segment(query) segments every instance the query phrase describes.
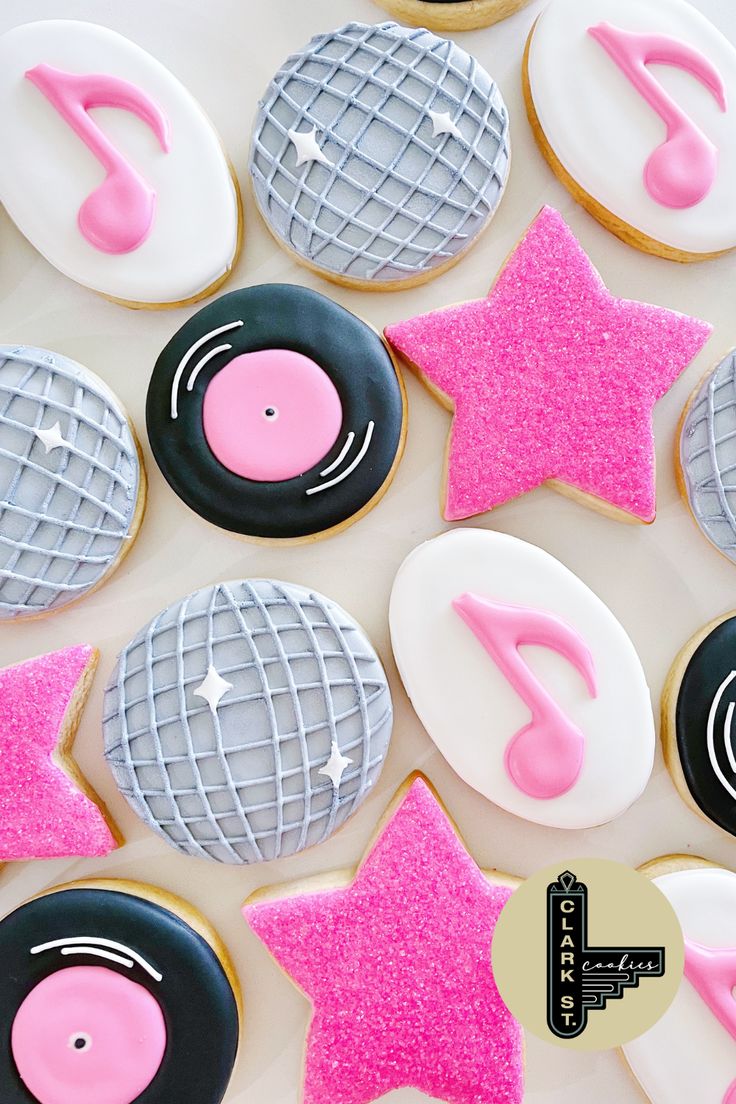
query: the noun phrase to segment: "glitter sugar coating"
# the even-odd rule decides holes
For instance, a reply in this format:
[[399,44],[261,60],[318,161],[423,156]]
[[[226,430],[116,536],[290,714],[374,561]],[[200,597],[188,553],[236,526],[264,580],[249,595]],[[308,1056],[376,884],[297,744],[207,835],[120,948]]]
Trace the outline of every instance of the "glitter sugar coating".
[[305,1062],[304,1104],[366,1104],[399,1087],[413,1087],[450,1104],[519,1104],[523,1097],[523,1041],[521,1028],[503,1004],[491,972],[491,943],[497,919],[512,890],[487,880],[470,857],[426,783],[418,777],[380,833],[351,884],[346,888],[323,890],[244,906],[244,915],[255,932],[313,1005]]
[[386,337],[395,350],[416,367],[429,384],[447,396],[455,411],[448,454],[445,519],[458,520],[485,512],[554,478],[649,523],[655,517],[655,465],[652,414],[654,403],[665,394],[706,342],[713,328],[709,324],[666,309],[613,296],[558,212],[545,206],[511,256],[487,298],[432,312],[386,328]]
[[95,655],[93,647],[80,645],[44,655],[0,671],[0,861],[5,861],[83,856],[100,857],[109,853],[117,844],[99,808],[54,761],[54,754],[64,733],[65,716],[79,684]]

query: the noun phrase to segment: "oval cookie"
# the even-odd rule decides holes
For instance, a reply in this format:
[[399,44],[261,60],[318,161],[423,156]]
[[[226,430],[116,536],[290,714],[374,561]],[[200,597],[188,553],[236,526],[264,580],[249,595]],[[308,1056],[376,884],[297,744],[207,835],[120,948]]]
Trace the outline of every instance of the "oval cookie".
[[609,609],[570,571],[542,550],[508,535],[482,530],[458,529],[419,546],[400,567],[391,594],[390,621],[393,650],[404,685],[421,722],[445,758],[464,781],[502,808],[533,822],[561,828],[585,828],[604,823],[623,813],[642,792],[652,770],[655,737],[649,690],[634,646]]
[[0,164],[0,200],[19,229],[50,263],[78,283],[129,306],[163,307],[194,301],[213,291],[228,275],[237,257],[240,235],[239,194],[219,139],[199,105],[177,79],[160,63],[135,44],[103,26],[69,20],[51,20],[20,25],[0,37],[0,142],[14,153]]
[[134,430],[123,407],[102,380],[77,363],[61,355],[33,347],[0,345],[0,620],[23,619],[60,611],[97,588],[113,573],[132,546],[142,519],[146,494],[146,480]]
[[193,1104],[221,1104],[235,1061],[240,1029],[239,992],[232,965],[221,942],[206,920],[187,903],[154,887],[127,881],[101,880],[68,884],[23,904],[0,922],[0,951],[14,969],[4,971],[0,983],[0,1071],[4,1104],[165,1104],[177,1099]]
[[487,26],[506,18],[526,5],[530,0],[375,0],[379,5],[395,18],[408,25],[423,27],[438,31],[469,30]]
[[731,1104],[736,1097],[736,1004],[732,992],[736,979],[736,873],[697,858],[673,855],[648,864],[644,869],[673,906],[685,935],[685,974],[673,1003],[654,1027],[623,1047],[623,1055],[651,1104],[690,1104],[694,1099],[704,1104]]
[[662,699],[662,737],[666,763],[681,796],[694,810],[736,836],[736,753],[733,746],[732,721],[736,700],[736,615],[729,614],[712,622],[694,636],[678,655],[669,673]]
[[633,246],[678,261],[698,260],[730,249],[736,245],[736,212],[731,200],[736,184],[736,134],[732,117],[736,102],[736,48],[697,10],[683,0],[553,0],[536,22],[528,42],[525,69],[526,106],[538,143],[556,174],[585,208],[614,233]]
[[509,171],[509,115],[497,85],[473,57],[453,43],[424,30],[410,30],[391,23],[374,25],[352,22],[331,33],[318,35],[302,50],[290,57],[272,80],[261,101],[253,136],[250,168],[259,209],[276,239],[307,266],[332,281],[370,291],[423,283],[451,266],[476,239],[499,204]]
[[736,447],[736,353],[732,351],[720,363],[698,386],[689,401],[682,418],[678,454],[678,480],[683,496],[703,534],[715,547],[732,561],[736,562]]
[[293,585],[265,579],[218,584],[199,591],[164,610],[124,648],[106,691],[104,724],[105,754],[121,791],[145,823],[183,853],[233,864],[257,862],[289,855],[327,839],[358,807],[379,776],[388,749],[392,724],[391,694],[381,663],[366,636],[347,613],[323,595]]
[[147,425],[152,450],[165,478],[183,501],[205,519],[222,528],[251,538],[305,540],[326,536],[359,519],[379,501],[392,480],[403,451],[406,427],[404,388],[389,352],[374,329],[331,300],[301,286],[259,285],[222,296],[195,315],[175,334],[157,360],[147,397]]

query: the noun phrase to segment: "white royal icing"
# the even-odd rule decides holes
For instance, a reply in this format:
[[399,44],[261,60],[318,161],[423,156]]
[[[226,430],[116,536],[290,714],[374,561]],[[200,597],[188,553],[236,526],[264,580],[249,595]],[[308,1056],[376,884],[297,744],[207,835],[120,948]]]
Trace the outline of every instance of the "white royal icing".
[[[683,978],[672,1005],[653,1027],[623,1048],[625,1057],[652,1104],[723,1104],[727,1091],[736,1078],[736,1042],[687,979]],[[655,878],[654,882],[672,904],[687,939],[707,947],[736,948],[736,875],[728,869],[705,867],[675,871]]]
[[[736,76],[736,49],[704,16],[683,0],[553,0],[535,25],[529,51],[528,70],[532,99],[543,132],[559,161],[578,185],[611,213],[653,240],[688,253],[710,253],[736,247]],[[683,210],[660,205],[646,189],[642,173],[649,157],[666,138],[666,127],[661,119],[599,43],[588,33],[590,28],[605,21],[624,31],[667,35],[697,50],[718,72],[725,86],[727,110],[722,111],[711,92],[693,74],[673,65],[652,64],[646,68],[677,105],[716,146],[718,153],[717,173],[712,188],[700,202]]]
[[[164,66],[132,42],[104,27],[76,21],[54,20],[21,25],[0,37],[0,149],[0,200],[22,233],[54,266],[75,281],[105,295],[125,301],[156,304],[177,302],[200,295],[228,271],[236,254],[238,238],[238,205],[235,187],[220,140],[194,98]],[[149,236],[133,251],[114,256],[96,248],[83,236],[78,224],[78,209],[106,177],[102,164],[24,73],[43,63],[74,74],[101,74],[121,78],[138,88],[160,108],[169,123],[170,149],[164,153],[151,129],[130,111],[116,108],[93,109],[90,113],[105,135],[157,194],[155,212]]]
[[[525,819],[555,827],[577,829],[605,823],[624,812],[643,791],[653,766],[655,735],[650,697],[642,666],[626,632],[603,602],[579,579],[545,551],[511,536],[484,530],[456,529],[416,548],[398,571],[391,596],[390,621],[393,650],[406,690],[426,730],[450,765],[466,782],[496,804]],[[565,657],[545,647],[523,648],[520,653],[534,676],[585,737],[582,767],[573,787],[556,797],[538,798],[521,791],[507,772],[504,759],[507,744],[530,720],[531,712],[451,603],[466,592],[502,603],[551,613],[577,632],[591,653],[595,671],[596,697],[591,697],[579,672]]]

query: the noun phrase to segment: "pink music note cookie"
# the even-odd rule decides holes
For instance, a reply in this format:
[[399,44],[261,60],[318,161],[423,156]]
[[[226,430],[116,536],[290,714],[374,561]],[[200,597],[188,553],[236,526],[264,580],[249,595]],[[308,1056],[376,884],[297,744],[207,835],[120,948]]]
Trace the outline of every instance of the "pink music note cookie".
[[665,394],[709,338],[711,325],[666,309],[613,296],[558,212],[545,206],[504,265],[488,297],[455,305],[388,326],[385,331],[388,343],[454,414],[445,464],[444,515],[447,520],[461,520],[492,509],[545,483],[604,513],[628,521],[653,522],[655,515],[655,460],[652,416],[655,403]]
[[304,1065],[303,1104],[369,1104],[395,1089],[414,1088],[448,1104],[521,1104],[524,1094],[524,1049],[522,1029],[501,1000],[491,968],[491,947],[498,917],[518,882],[513,876],[479,870],[426,779],[414,774],[399,789],[354,877],[337,875],[258,891],[244,903],[245,920],[313,1006]]
[[195,301],[214,291],[229,275],[240,247],[241,217],[238,190],[219,139],[199,105],[171,73],[137,45],[101,26],[66,19],[22,24],[0,37],[0,139],[5,150],[13,152],[0,164],[0,200],[19,229],[57,269],[79,283],[125,305],[149,307],[176,306]]
[[677,993],[667,1012],[648,1032],[624,1046],[622,1053],[651,1104],[730,1104],[736,1103],[736,921],[736,873],[705,860],[683,855],[671,855],[652,861],[642,869],[672,904],[685,936],[685,973]]
[[615,616],[589,588],[558,561],[539,548],[508,535],[480,529],[456,529],[417,547],[399,568],[390,597],[390,625],[393,650],[401,678],[418,717],[443,756],[463,780],[494,803],[527,820],[554,827],[580,829],[608,822],[624,812],[642,793],[653,767],[655,736],[649,688],[634,646]]
[[682,0],[553,0],[534,25],[527,46],[523,79],[528,113],[538,144],[553,170],[580,203],[609,230],[636,248],[678,261],[692,261],[719,254],[736,246],[736,211],[732,202],[736,181],[736,48],[697,10]]
[[79,645],[37,657],[0,670],[0,862],[65,857],[102,857],[117,847],[120,839],[96,795],[81,774],[70,751],[97,664],[98,652],[88,645]]

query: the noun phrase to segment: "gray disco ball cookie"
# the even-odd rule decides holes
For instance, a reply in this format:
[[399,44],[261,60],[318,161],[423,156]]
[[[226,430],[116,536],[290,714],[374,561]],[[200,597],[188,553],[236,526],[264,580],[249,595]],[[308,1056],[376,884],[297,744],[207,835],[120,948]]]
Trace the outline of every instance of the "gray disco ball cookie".
[[100,379],[74,361],[42,348],[0,345],[0,621],[57,612],[99,585],[117,567],[136,533],[146,482],[131,424],[120,403]]
[[507,180],[510,160],[509,114],[497,85],[476,60],[455,44],[423,29],[408,29],[389,22],[373,26],[352,22],[336,31],[314,37],[305,49],[291,56],[270,83],[260,104],[253,137],[250,165],[258,207],[275,236],[303,262],[335,281],[379,290],[387,285],[422,282],[452,264],[475,240],[496,211]]
[[679,461],[684,494],[697,523],[709,541],[732,561],[736,563],[736,351],[731,351],[697,388],[686,409],[681,428]]
[[104,717],[105,754],[119,788],[143,821],[182,853],[234,864],[258,862],[293,854],[327,839],[357,809],[381,772],[392,730],[392,704],[387,678],[373,647],[355,621],[335,603],[315,592],[286,583],[258,579],[219,584],[200,590],[163,611],[124,648],[106,691]]

